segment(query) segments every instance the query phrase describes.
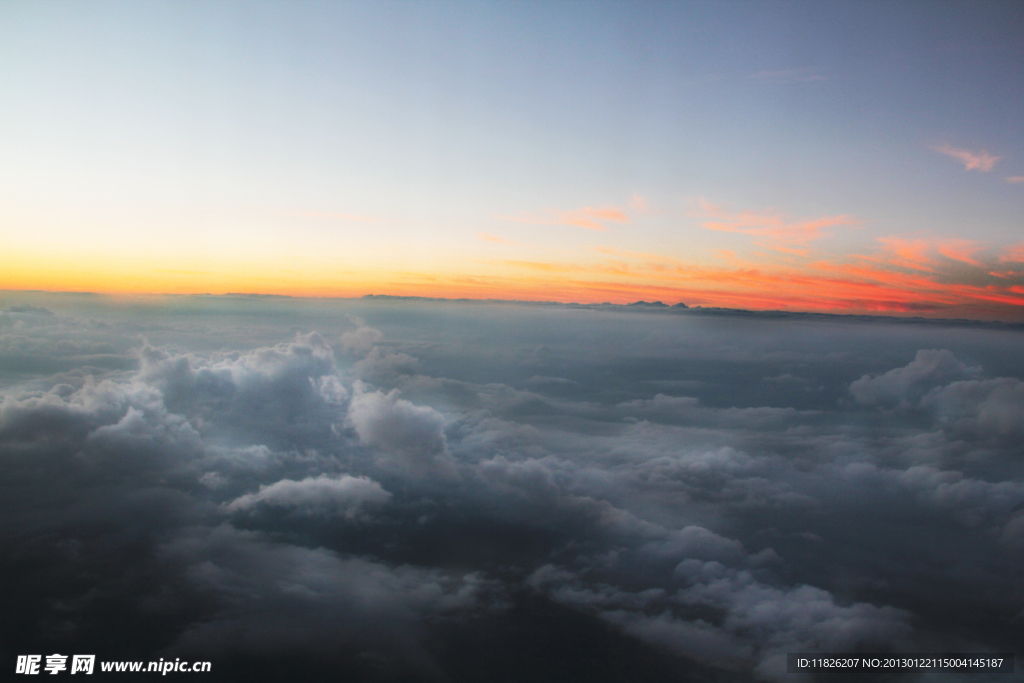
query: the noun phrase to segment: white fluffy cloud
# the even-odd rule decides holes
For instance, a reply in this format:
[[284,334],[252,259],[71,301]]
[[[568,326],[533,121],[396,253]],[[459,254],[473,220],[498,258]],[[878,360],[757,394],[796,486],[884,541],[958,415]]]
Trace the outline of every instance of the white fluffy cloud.
[[335,513],[352,518],[364,504],[387,503],[393,497],[377,483],[366,477],[320,475],[297,481],[285,479],[267,486],[260,486],[259,492],[246,494],[228,503],[224,508],[229,512],[250,510],[261,504],[276,507],[295,508],[306,512]]
[[436,470],[450,471],[451,467],[444,430],[444,418],[440,413],[429,407],[416,405],[399,397],[399,390],[393,390],[385,394],[381,391],[367,391],[363,385],[357,383],[354,395],[350,403],[347,420],[363,443],[378,450],[383,460],[401,468],[408,468],[413,471]]
[[375,345],[383,340],[383,333],[376,329],[360,323],[357,329],[345,332],[340,335],[340,339],[344,350],[350,352],[361,355],[368,353]]
[[[549,565],[542,566],[527,579],[530,585],[549,594],[555,600],[594,612],[639,638],[669,648],[684,656],[731,666],[748,659],[756,662],[756,669],[766,677],[785,681],[785,653],[795,651],[839,652],[860,646],[893,645],[912,633],[909,612],[888,606],[878,606],[863,602],[843,606],[830,592],[808,585],[777,587],[759,580],[752,571],[712,561],[689,558],[679,563],[674,575],[686,585],[673,593],[663,590],[629,591],[607,584],[587,584],[579,574]],[[690,608],[703,608],[705,616],[681,617],[676,612]]]
[[976,377],[981,374],[981,368],[977,366],[968,366],[956,358],[954,354],[947,350],[919,350],[914,359],[907,366],[891,370],[880,376],[865,375],[851,384],[850,390],[858,402],[866,404],[876,404],[885,406],[898,405],[908,405],[917,401],[933,388],[953,381]]
[[988,380],[975,380],[954,382],[931,392],[923,399],[922,404],[935,410],[942,424],[956,433],[983,438],[988,436],[1001,438],[1018,439],[1024,437],[1024,383],[1015,378],[999,378]]

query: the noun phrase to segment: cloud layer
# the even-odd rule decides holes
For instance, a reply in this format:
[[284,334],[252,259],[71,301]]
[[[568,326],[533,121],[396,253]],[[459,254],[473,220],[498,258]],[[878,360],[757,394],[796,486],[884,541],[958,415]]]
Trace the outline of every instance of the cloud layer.
[[1023,641],[1020,561],[1024,558],[1023,365],[1017,328],[824,319],[670,315],[652,311],[388,301],[293,302],[211,297],[133,309],[53,295],[26,295],[0,313],[0,456],[3,460],[4,579],[11,595],[3,616],[6,653],[96,652],[101,659],[209,658],[223,681],[344,675],[356,680],[568,679],[618,680],[632,672],[649,680],[786,680],[785,653],[866,649],[902,651],[1011,651]]

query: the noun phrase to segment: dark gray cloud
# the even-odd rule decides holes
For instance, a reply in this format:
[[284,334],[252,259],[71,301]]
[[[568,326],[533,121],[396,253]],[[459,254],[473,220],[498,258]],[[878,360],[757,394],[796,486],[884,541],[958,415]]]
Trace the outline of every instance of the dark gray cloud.
[[1020,331],[1004,328],[792,318],[779,320],[647,311],[388,301],[297,301],[223,297],[167,299],[128,307],[98,298],[34,294],[0,312],[0,436],[3,578],[12,598],[2,619],[5,653],[94,651],[106,658],[201,657],[216,661],[221,681],[345,675],[355,680],[460,680],[515,671],[518,678],[616,680],[628,669],[647,672],[645,680],[786,680],[785,652],[801,650],[1008,651],[1024,643],[1024,588],[1018,568],[1024,557],[1024,389]]
[[248,654],[322,654],[340,650],[365,660],[378,661],[401,673],[416,672],[429,677],[444,678],[420,643],[431,621],[488,609],[493,585],[476,572],[455,576],[439,570],[405,565],[393,566],[360,557],[346,557],[322,547],[311,548],[273,541],[256,532],[241,531],[225,526],[184,529],[181,535],[156,549],[160,560],[178,569],[194,587],[219,597],[222,606],[212,618],[192,624],[180,633],[168,651],[214,659],[236,651]]

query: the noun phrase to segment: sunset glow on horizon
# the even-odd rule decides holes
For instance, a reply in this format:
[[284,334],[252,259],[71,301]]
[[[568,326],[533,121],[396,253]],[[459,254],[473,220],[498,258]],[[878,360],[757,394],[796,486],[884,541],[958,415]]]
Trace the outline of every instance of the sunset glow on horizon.
[[[723,4],[418,4],[152,3],[7,3],[0,11],[1,90],[9,104],[0,114],[3,262],[0,289],[140,294],[258,293],[308,297],[358,297],[366,294],[593,303],[652,300],[706,307],[1024,320],[1024,143],[1019,128],[1022,40],[1013,29],[1020,9],[1004,5],[858,5],[749,4],[740,13]],[[901,34],[881,27],[914,26]]]

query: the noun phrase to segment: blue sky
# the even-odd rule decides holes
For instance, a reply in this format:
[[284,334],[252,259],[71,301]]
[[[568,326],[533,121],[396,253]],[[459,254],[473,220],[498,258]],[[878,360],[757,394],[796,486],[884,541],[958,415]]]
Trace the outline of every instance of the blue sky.
[[[0,7],[0,86],[10,104],[0,113],[3,197],[9,211],[2,235],[35,278],[18,272],[5,287],[117,289],[105,274],[120,262],[125,291],[211,291],[249,284],[248,291],[356,294],[374,291],[494,295],[484,282],[526,283],[531,272],[508,264],[529,263],[580,274],[566,293],[585,296],[598,249],[659,255],[722,275],[730,257],[772,272],[783,267],[804,274],[810,262],[845,263],[854,254],[893,266],[891,239],[920,242],[920,254],[948,241],[971,242],[989,258],[970,283],[1019,246],[1024,190],[1024,154],[1020,125],[1024,10],[1014,3],[9,3]],[[788,224],[825,219],[830,228],[795,245],[805,262],[748,232],[709,230],[703,202],[727,216],[774,217]],[[596,231],[565,225],[567,213],[612,208],[623,214]],[[639,274],[623,285],[622,296],[670,291],[673,286]],[[986,171],[955,157],[956,151],[1000,158]],[[1011,259],[1012,281],[992,281],[1003,297],[1020,285],[1020,262]],[[559,297],[564,280],[535,283]],[[934,261],[938,282],[957,264]],[[693,300],[701,287],[690,284],[678,293]],[[146,269],[171,273],[166,280],[141,275]]]

